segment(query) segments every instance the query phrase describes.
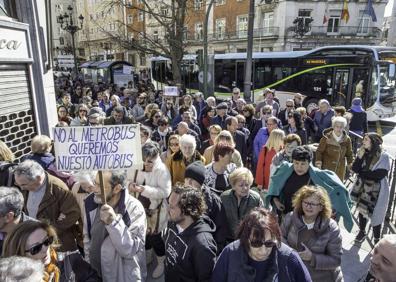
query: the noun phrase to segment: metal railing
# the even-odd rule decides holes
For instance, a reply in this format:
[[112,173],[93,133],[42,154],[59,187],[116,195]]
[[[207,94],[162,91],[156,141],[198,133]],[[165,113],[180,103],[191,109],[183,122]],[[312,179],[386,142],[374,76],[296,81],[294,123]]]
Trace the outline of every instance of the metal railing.
[[379,28],[375,27],[350,26],[331,26],[333,27],[325,26],[312,26],[310,32],[305,35],[308,36],[346,36],[369,37],[381,37],[381,31]]
[[[247,40],[247,34],[248,36],[247,30],[236,30],[234,31],[220,31],[212,34],[208,34],[208,41],[219,41],[240,40]],[[253,29],[253,38],[271,38],[279,36],[279,27],[266,27],[268,28]],[[188,33],[186,40],[189,41],[202,41],[203,39],[202,34],[198,33]]]

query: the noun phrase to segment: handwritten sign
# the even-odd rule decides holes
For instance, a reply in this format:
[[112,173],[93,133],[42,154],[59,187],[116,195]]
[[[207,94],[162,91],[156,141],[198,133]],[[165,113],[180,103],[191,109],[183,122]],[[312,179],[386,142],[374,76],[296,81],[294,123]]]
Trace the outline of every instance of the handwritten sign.
[[165,86],[164,89],[164,93],[163,91],[164,96],[179,96],[179,92],[178,87],[174,86]]
[[54,144],[56,160],[56,166],[59,171],[81,171],[104,170],[133,169],[141,169],[143,165],[140,140],[140,129],[138,125],[112,125],[114,126],[92,127],[58,127],[54,129]]

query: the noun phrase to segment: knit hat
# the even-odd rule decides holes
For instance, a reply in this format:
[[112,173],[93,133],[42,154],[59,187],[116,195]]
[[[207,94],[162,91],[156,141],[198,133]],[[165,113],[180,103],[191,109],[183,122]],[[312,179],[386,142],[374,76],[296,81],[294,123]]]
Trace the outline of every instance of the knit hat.
[[202,185],[204,182],[205,178],[205,174],[206,170],[205,167],[202,162],[198,161],[192,163],[186,168],[184,177],[186,178],[190,178],[196,181],[200,184]]

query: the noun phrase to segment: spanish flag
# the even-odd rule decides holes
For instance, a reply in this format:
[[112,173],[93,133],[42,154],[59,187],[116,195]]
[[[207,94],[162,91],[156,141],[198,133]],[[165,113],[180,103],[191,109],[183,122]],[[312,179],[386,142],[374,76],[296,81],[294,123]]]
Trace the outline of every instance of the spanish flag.
[[346,24],[348,22],[350,17],[348,9],[348,0],[344,0],[343,5],[342,11],[341,14],[341,20],[345,20]]

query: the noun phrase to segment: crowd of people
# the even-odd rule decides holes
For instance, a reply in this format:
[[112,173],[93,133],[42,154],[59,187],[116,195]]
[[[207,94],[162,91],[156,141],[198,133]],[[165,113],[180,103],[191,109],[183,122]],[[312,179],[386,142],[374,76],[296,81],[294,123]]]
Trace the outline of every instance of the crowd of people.
[[[148,277],[148,265],[153,264],[151,276],[157,278],[164,276],[165,281],[239,281],[344,281],[341,269],[342,241],[339,224],[351,231],[354,224],[351,209],[353,204],[358,211],[358,233],[355,240],[360,245],[367,237],[367,222],[372,226],[375,246],[372,253],[370,271],[361,281],[396,281],[396,235],[383,235],[382,230],[390,194],[387,176],[390,169],[389,156],[382,148],[382,139],[377,133],[368,133],[367,118],[360,98],[353,99],[351,109],[332,107],[327,100],[320,100],[318,109],[307,112],[300,93],[281,106],[274,90],[264,89],[262,100],[254,105],[245,102],[238,88],[234,88],[229,99],[220,101],[213,97],[204,98],[201,92],[174,97],[155,90],[151,84],[140,81],[135,88],[98,85],[89,87],[79,82],[63,81],[57,84],[58,106],[58,127],[139,124],[144,168],[132,170],[61,172],[56,169],[52,140],[48,136],[38,135],[31,140],[31,152],[17,160],[4,142],[0,141],[0,281],[118,281],[145,281]],[[357,180],[348,191],[344,181],[353,173]]]

